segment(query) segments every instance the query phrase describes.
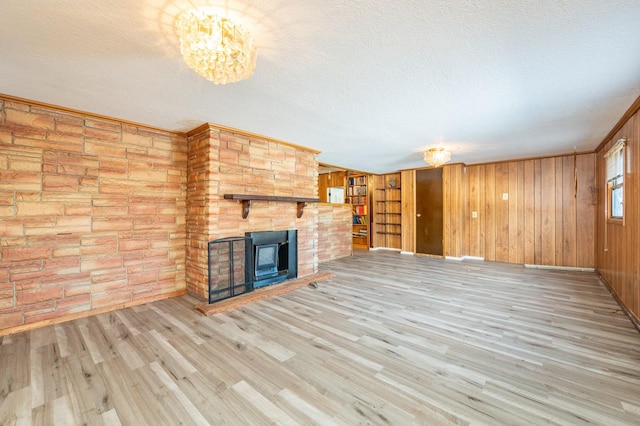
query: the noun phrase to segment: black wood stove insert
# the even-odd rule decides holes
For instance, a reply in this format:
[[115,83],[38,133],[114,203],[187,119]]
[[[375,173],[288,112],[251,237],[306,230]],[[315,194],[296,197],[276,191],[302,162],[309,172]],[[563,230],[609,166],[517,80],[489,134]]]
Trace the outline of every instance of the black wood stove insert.
[[297,230],[250,232],[245,234],[245,281],[253,283],[253,289],[261,287],[297,277]]
[[298,256],[297,247],[297,230],[286,230],[283,231],[249,232],[243,237],[239,236],[220,239],[208,242],[208,282],[209,304],[244,293],[252,291],[257,288],[276,283],[297,277]]

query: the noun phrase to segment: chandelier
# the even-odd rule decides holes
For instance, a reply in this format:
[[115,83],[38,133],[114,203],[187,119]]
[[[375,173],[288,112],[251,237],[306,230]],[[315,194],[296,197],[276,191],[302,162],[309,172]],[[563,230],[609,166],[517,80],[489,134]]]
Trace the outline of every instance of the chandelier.
[[205,8],[187,10],[177,18],[176,25],[177,32],[180,39],[181,52],[185,63],[197,73],[215,84],[225,84],[247,79],[252,75],[256,65],[256,49],[253,45],[250,33],[227,18],[218,16]]
[[424,161],[428,164],[435,167],[439,167],[448,162],[451,157],[451,153],[445,150],[444,148],[439,147],[437,148],[431,148],[424,152]]

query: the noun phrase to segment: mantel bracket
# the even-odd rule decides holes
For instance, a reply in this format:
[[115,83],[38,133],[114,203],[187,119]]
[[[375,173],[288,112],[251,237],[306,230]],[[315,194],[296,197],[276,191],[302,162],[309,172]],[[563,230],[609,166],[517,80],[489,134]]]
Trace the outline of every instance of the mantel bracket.
[[302,217],[304,208],[308,205],[307,204],[306,202],[297,202],[297,218],[301,218]]
[[242,202],[242,218],[245,219],[248,217],[250,209],[251,203],[252,205],[252,200],[241,200]]

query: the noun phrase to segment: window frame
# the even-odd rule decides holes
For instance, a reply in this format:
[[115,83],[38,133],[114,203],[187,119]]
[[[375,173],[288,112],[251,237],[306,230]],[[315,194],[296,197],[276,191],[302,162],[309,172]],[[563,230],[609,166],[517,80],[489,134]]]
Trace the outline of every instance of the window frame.
[[[621,138],[608,150],[604,157],[605,161],[606,203],[605,202],[606,218],[609,223],[619,224],[624,225],[625,221],[625,213],[626,209],[625,198],[625,190],[626,160],[626,138]],[[613,216],[613,194],[616,189],[621,189],[622,207],[622,211],[621,216]],[[613,156],[621,162],[620,167],[610,167],[611,156]],[[609,175],[612,168],[620,172],[613,176]]]

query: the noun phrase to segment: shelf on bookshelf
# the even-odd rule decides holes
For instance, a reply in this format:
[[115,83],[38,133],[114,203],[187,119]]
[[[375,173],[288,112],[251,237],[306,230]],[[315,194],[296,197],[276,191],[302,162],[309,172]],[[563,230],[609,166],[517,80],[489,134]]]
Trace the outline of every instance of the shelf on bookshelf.
[[401,173],[391,173],[377,176],[372,181],[374,191],[370,191],[372,194],[372,210],[371,226],[372,242],[374,247],[401,248],[402,244],[402,204]]
[[369,248],[369,220],[368,216],[369,212],[371,199],[369,194],[369,177],[365,175],[359,175],[357,176],[347,176],[347,200],[352,206],[353,225],[352,230],[352,241],[353,247],[360,248]]

